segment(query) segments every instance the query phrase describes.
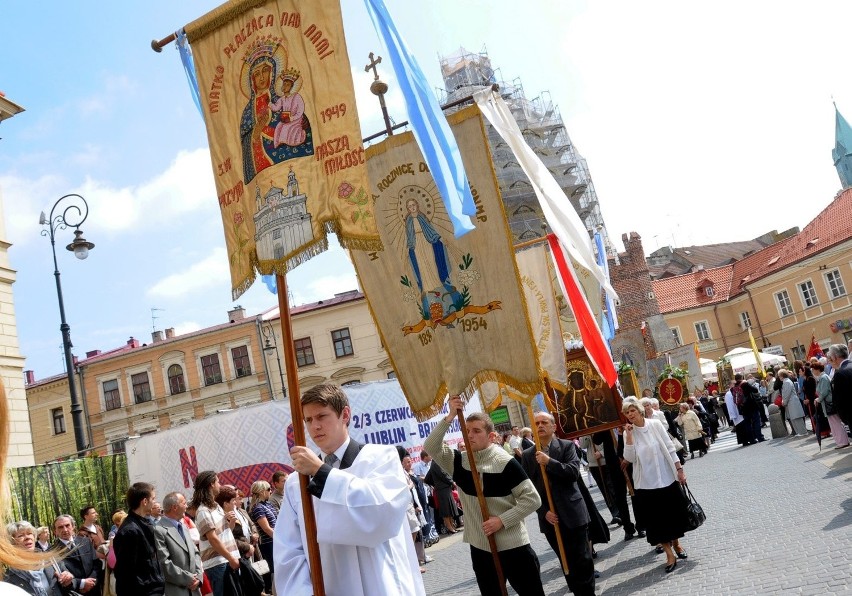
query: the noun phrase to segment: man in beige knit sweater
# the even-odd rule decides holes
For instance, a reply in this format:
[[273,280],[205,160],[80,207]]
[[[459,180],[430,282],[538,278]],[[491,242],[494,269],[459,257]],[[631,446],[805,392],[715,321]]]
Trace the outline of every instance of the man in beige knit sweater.
[[[494,425],[488,414],[476,413],[467,416],[467,451],[463,453],[451,449],[442,441],[452,422],[464,407],[459,396],[450,397],[448,415],[433,429],[423,446],[432,456],[434,461],[451,476],[458,487],[465,517],[463,540],[470,545],[472,564],[480,592],[484,596],[500,595],[501,591],[487,537],[494,535],[504,576],[520,596],[544,596],[538,557],[530,545],[524,519],[539,508],[541,501],[537,491],[519,463],[503,449],[493,444]],[[475,459],[490,517],[484,521],[478,501],[468,458],[472,453]]]

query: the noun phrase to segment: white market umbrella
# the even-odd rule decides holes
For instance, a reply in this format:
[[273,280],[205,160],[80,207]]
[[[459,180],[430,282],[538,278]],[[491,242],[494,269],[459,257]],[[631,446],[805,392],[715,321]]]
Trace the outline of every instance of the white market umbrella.
[[700,358],[699,363],[703,380],[717,380],[718,376],[716,362],[711,359],[704,358]]
[[[753,350],[749,348],[742,347],[731,350],[723,357],[728,359],[735,373],[749,373],[756,372],[758,369]],[[764,368],[771,366],[783,364],[786,360],[783,357],[762,352],[757,352],[760,358]]]

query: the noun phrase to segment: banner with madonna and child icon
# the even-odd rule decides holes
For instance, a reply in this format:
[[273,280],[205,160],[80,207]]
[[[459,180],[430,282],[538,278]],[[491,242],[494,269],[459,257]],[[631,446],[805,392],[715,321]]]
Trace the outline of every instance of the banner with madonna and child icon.
[[344,248],[367,250],[380,249],[370,197],[365,160],[339,1],[239,0],[227,3],[184,27],[187,39],[191,45],[206,126],[217,193],[224,226],[234,300],[251,285],[257,272],[283,274],[328,247],[326,233],[335,232]]
[[414,413],[421,421],[439,411],[448,393],[471,398],[484,382],[497,381],[531,397],[542,391],[538,354],[532,333],[513,248],[479,109],[472,106],[448,116],[462,159],[476,207],[475,228],[457,239],[433,178],[411,133],[397,134],[366,150],[377,221],[384,251],[372,253],[352,252],[353,260],[372,313],[400,383]]

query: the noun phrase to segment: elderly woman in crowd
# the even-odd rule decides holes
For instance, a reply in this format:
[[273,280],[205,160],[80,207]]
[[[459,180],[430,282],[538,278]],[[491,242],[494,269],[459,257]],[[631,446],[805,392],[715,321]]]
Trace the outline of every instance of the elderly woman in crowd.
[[687,441],[690,453],[690,459],[694,459],[695,450],[699,452],[699,457],[703,457],[707,451],[702,425],[695,411],[689,407],[688,403],[679,403],[679,414],[677,417],[677,422],[681,429]]
[[[72,587],[73,577],[71,573],[66,570],[64,564],[60,562],[55,562],[56,567],[50,565],[43,569],[27,570],[8,567],[3,581],[21,588],[24,592],[37,596],[60,596]],[[9,536],[16,546],[28,552],[35,552],[36,530],[28,521],[22,521],[9,524],[6,529]]]
[[831,382],[823,364],[819,361],[811,365],[814,375],[818,377],[816,387],[816,395],[815,402],[821,409],[828,421],[830,429],[836,445],[835,449],[841,449],[850,446],[849,439],[839,415],[834,408]]
[[687,515],[686,502],[679,484],[686,484],[686,476],[673,444],[663,424],[655,419],[645,419],[641,404],[635,399],[624,399],[622,410],[629,422],[624,429],[624,459],[633,464],[633,481],[635,492],[633,501],[638,523],[645,527],[647,541],[652,545],[661,545],[667,557],[665,568],[666,573],[673,571],[679,559],[687,559],[687,554],[678,541],[684,535]]

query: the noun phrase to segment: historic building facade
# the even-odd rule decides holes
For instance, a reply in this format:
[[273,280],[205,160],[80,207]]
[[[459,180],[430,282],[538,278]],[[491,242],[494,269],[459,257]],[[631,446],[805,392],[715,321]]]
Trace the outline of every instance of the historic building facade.
[[805,356],[812,336],[825,348],[832,343],[848,342],[852,337],[852,303],[849,292],[852,282],[852,227],[849,223],[852,212],[852,188],[839,193],[827,207],[799,233],[726,266],[707,269],[697,268],[691,273],[653,281],[653,290],[659,301],[661,312],[679,343],[698,342],[702,357],[717,359],[732,349],[749,345],[748,332],[750,327],[759,348],[784,355],[791,361]]
[[[172,329],[152,333],[152,342],[144,345],[133,337],[123,346],[106,352],[90,351],[77,363],[78,379],[86,420],[87,442],[95,452],[106,453],[122,452],[127,437],[162,430],[227,410],[267,400],[285,398],[287,385],[278,307],[248,318],[239,306],[228,313],[230,322],[177,336]],[[340,385],[390,378],[394,374],[362,293],[352,290],[325,300],[295,307],[291,310],[301,391],[326,380]],[[38,463],[73,456],[75,449],[67,380],[64,374],[38,380],[28,371],[27,395]]]

